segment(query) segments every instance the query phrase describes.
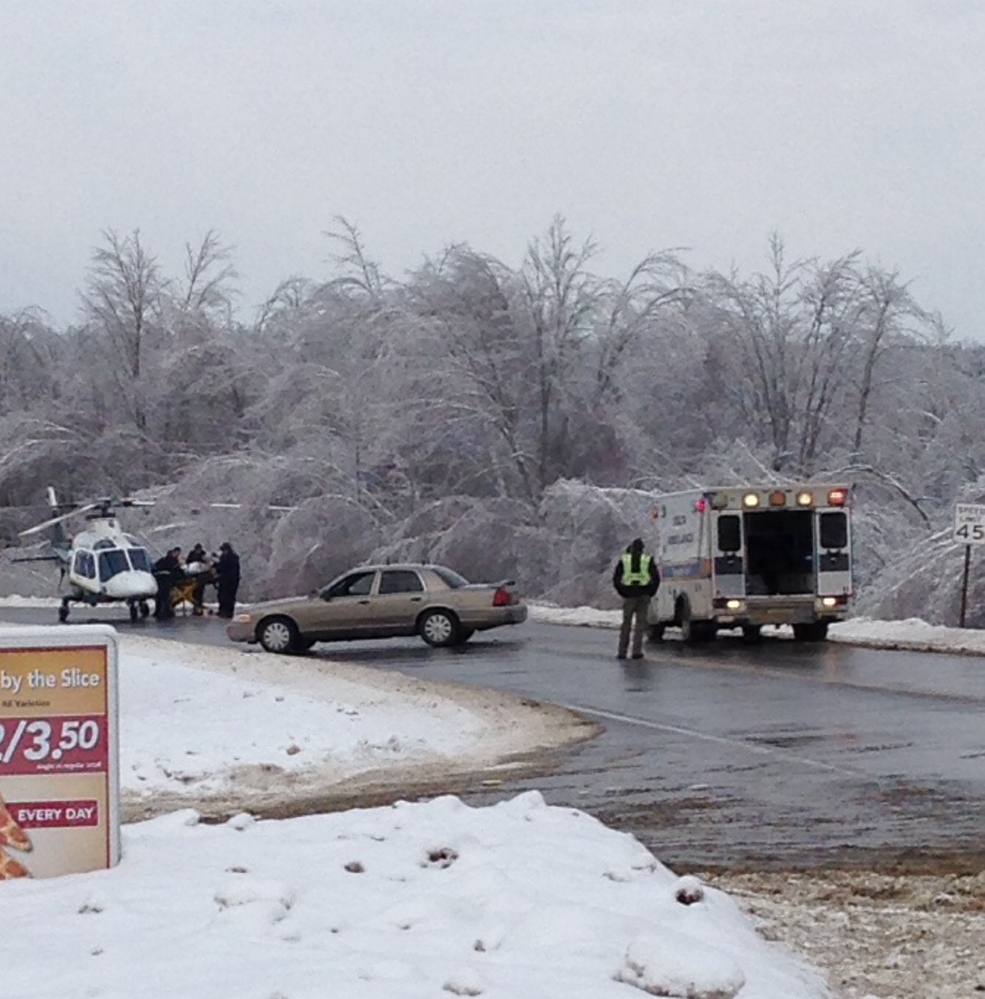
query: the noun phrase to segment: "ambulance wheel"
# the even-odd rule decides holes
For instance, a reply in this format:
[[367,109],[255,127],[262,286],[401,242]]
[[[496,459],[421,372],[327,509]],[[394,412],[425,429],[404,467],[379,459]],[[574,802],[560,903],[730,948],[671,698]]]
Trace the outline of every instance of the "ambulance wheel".
[[130,620],[133,624],[137,622],[139,615],[139,610],[136,602],[131,601],[128,605]]
[[692,619],[690,604],[684,600],[680,613],[680,624],[683,641],[687,644],[696,644],[709,641],[715,637],[716,630],[713,622]]
[[59,607],[58,614],[58,620],[63,623],[68,620],[69,612],[69,607],[67,604],[63,604]]
[[149,614],[150,609],[147,601],[139,601],[139,613],[141,618],[146,618]]
[[826,640],[828,627],[827,622],[812,622],[808,623],[793,624],[794,640],[804,642],[822,642]]
[[658,624],[650,624],[647,628],[647,634],[649,641],[654,643],[661,642],[663,639],[666,626],[665,624],[660,623]]
[[742,630],[743,640],[746,642],[751,644],[759,642],[761,639],[761,625],[743,625]]

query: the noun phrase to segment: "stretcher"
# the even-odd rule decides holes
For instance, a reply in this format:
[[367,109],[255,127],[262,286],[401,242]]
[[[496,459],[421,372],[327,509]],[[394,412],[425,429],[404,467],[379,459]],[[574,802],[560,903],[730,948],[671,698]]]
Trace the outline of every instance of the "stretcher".
[[189,610],[196,611],[195,595],[198,588],[202,588],[204,601],[204,590],[207,585],[216,585],[217,577],[214,569],[209,568],[202,572],[196,573],[186,573],[172,582],[171,593],[171,604],[172,612],[177,613],[180,608],[181,613],[187,615]]

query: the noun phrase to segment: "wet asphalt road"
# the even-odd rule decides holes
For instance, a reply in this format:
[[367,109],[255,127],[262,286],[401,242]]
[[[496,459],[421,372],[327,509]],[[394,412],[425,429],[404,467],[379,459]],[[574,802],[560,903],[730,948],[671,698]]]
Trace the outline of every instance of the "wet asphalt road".
[[[985,668],[984,658],[864,649],[833,643],[807,647],[776,639],[752,647],[724,634],[712,645],[691,649],[672,639],[648,648],[644,661],[618,662],[613,630],[528,624],[477,636],[462,650],[431,650],[417,640],[321,645],[315,655],[374,668],[398,669],[415,676],[514,691],[530,698],[569,706],[605,727],[602,736],[545,760],[547,774],[454,788],[463,799],[482,805],[536,787],[551,804],[577,806],[636,836],[675,869],[853,866],[892,870],[981,869],[985,848]],[[221,621],[180,617],[170,625],[136,625],[110,610],[94,615],[72,612],[77,622],[98,620],[183,640],[226,643]],[[0,620],[47,623],[55,611],[1,608]]]

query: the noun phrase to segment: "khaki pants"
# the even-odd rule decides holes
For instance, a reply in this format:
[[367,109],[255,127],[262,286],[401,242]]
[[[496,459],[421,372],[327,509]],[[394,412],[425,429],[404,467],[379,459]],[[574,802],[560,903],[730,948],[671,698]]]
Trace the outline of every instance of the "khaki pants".
[[619,638],[618,655],[621,659],[626,657],[632,634],[632,656],[637,657],[642,656],[643,639],[647,628],[647,612],[649,604],[651,598],[647,595],[623,598],[623,614]]

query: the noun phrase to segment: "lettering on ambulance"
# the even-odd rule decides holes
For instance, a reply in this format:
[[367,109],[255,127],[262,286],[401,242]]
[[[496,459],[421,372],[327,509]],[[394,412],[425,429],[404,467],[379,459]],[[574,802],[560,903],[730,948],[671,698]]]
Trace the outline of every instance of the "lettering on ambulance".
[[711,559],[696,559],[689,562],[668,566],[660,566],[661,577],[665,579],[683,580],[692,579],[705,579],[711,574]]
[[694,541],[694,535],[692,531],[687,533],[670,535],[667,540],[667,548],[677,545],[689,544]]

